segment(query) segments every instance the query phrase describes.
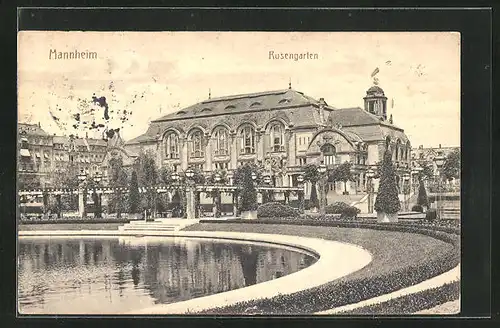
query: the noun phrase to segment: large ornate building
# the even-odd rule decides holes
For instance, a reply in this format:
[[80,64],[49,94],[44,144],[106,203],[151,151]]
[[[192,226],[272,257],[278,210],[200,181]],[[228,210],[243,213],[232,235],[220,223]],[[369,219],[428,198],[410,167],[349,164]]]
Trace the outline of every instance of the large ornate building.
[[[231,171],[246,162],[258,162],[265,166],[277,186],[295,186],[297,176],[303,173],[303,168],[307,163],[322,162],[328,165],[335,165],[348,161],[352,163],[356,182],[348,185],[348,190],[355,193],[364,191],[367,179],[365,173],[370,166],[376,166],[381,160],[387,146],[390,146],[398,177],[409,171],[411,145],[403,130],[392,123],[387,114],[387,97],[379,86],[374,85],[367,90],[364,98],[364,108],[337,108],[329,104],[322,98],[317,100],[291,88],[283,90],[211,98],[152,121],[144,134],[125,143],[123,148],[132,154],[150,150],[155,153],[158,166],[167,166],[178,171],[193,167],[208,171],[219,169]],[[330,186],[330,190],[344,190],[339,184]]]

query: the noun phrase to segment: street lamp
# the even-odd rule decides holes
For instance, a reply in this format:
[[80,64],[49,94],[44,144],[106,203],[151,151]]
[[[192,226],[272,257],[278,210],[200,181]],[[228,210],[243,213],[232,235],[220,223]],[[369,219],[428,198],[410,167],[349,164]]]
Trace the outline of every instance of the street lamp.
[[[266,203],[272,201],[272,190],[269,189],[269,190],[263,192],[263,199],[262,203]],[[264,183],[266,187],[270,187],[271,185],[271,178],[269,175],[265,175],[267,176],[264,176]]]
[[87,178],[87,176],[84,170],[81,170],[78,176],[79,184],[79,213],[81,218],[85,218],[86,216],[86,198],[86,189],[85,182]]
[[326,192],[325,188],[326,183],[325,174],[327,170],[327,169],[326,165],[322,161],[318,168],[318,171],[320,175],[320,187],[321,195],[320,210],[320,214],[324,216],[326,209],[325,210],[326,203]]
[[216,184],[216,188],[215,193],[216,191],[215,206],[215,210],[214,217],[218,218],[219,216],[220,218],[220,210],[221,194],[219,190],[218,185],[220,183],[221,179],[221,177],[219,173],[217,171],[214,176],[214,179]]
[[408,199],[409,191],[408,184],[410,177],[411,176],[407,173],[406,172],[403,176],[403,192],[404,198],[405,210],[408,211]]
[[93,179],[95,183],[93,187],[93,191],[95,195],[94,198],[95,199],[94,206],[94,217],[97,218],[101,218],[101,194],[97,194],[96,192],[96,188],[99,184],[101,181],[102,177],[100,173],[99,172],[95,173],[95,174]]
[[189,219],[195,219],[196,215],[195,213],[196,209],[195,203],[193,186],[194,182],[192,179],[194,176],[194,171],[190,168],[188,168],[185,172],[185,174],[187,178],[187,195],[186,199],[187,201],[186,218]]
[[436,163],[438,173],[437,182],[437,192],[438,198],[436,206],[437,216],[439,218],[441,218],[442,205],[441,199],[442,201],[441,188],[441,183],[442,185],[441,177],[442,173],[441,170],[445,162],[445,157],[443,156],[436,156],[434,159],[435,165]]
[[298,193],[299,208],[299,212],[302,213],[304,212],[304,196],[303,183],[304,179],[303,175],[299,175],[297,178],[298,186],[300,189]]
[[368,213],[373,213],[373,184],[372,180],[375,175],[374,169],[369,168],[366,173],[366,177],[368,178],[367,182],[368,202]]

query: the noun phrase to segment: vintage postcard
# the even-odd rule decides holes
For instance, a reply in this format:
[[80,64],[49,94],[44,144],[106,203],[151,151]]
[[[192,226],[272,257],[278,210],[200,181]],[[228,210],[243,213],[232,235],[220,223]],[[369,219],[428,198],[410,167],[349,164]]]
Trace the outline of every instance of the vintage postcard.
[[460,33],[450,32],[154,32],[22,31],[18,33],[18,153],[17,178],[18,200],[17,303],[19,315],[186,315],[326,315],[330,316],[460,314]]

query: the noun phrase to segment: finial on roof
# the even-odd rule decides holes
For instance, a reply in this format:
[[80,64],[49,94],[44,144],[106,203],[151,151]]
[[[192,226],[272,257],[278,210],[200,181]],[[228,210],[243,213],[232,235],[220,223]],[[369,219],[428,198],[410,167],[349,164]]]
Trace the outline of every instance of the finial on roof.
[[291,83],[291,78],[289,78],[289,85],[288,89],[291,89],[292,88]]
[[209,92],[208,99],[211,99],[211,90],[209,87]]
[[393,115],[391,114],[389,119],[389,123],[392,124],[393,124]]

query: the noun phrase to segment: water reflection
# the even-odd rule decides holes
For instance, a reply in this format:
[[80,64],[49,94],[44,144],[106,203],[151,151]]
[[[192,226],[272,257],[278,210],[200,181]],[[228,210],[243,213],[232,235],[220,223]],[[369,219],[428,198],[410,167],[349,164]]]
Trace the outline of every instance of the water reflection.
[[115,239],[54,239],[50,240],[36,239],[25,239],[20,241],[19,250],[18,291],[19,307],[20,313],[119,313],[153,305],[171,303],[235,289],[278,278],[306,267],[314,263],[315,259],[307,255],[283,249],[257,245],[216,242],[193,239],[183,239],[163,238],[159,241],[138,238],[125,240]]

